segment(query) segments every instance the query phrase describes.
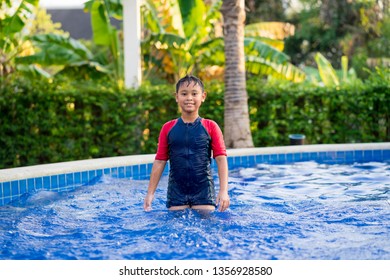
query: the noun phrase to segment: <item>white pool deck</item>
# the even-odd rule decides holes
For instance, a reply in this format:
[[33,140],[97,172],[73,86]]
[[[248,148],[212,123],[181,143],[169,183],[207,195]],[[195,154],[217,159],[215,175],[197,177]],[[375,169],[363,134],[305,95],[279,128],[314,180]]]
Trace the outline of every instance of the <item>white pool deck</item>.
[[[0,169],[0,182],[5,182],[29,178],[38,177],[82,171],[108,168],[120,166],[127,166],[152,163],[154,159],[155,154],[147,154],[145,155],[136,155],[112,157],[95,159],[82,160],[56,163],[6,169]],[[366,150],[390,150],[390,142],[383,142],[381,143],[369,143],[347,144],[331,144],[309,145],[282,146],[274,147],[255,148],[235,149],[229,149],[227,152],[229,157],[252,155],[258,155],[313,152],[343,151]]]

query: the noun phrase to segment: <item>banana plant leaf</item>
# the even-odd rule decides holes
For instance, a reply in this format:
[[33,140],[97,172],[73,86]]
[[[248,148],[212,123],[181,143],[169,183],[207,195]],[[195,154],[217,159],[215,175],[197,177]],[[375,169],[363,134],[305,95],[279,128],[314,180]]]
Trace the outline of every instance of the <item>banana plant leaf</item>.
[[281,63],[281,64],[285,63],[289,61],[289,57],[284,53],[267,44],[256,38],[245,37],[244,39],[244,43],[245,51],[246,55],[255,55],[261,57],[266,60],[271,60],[276,63]]
[[91,17],[91,23],[93,34],[93,41],[98,45],[103,45],[108,46],[111,44],[112,34],[112,29],[108,12],[108,10],[106,9],[104,1],[93,1],[92,5],[90,9]]
[[327,86],[338,86],[340,83],[339,79],[334,68],[333,68],[331,64],[322,54],[318,52],[315,56],[315,60],[317,64],[318,68],[319,74],[324,85]]
[[264,59],[263,57],[256,56],[246,55],[246,70],[251,73],[254,74],[270,75],[276,78],[292,81],[298,83],[304,81],[306,78],[306,74],[301,70],[295,66],[288,62],[282,63],[276,63],[271,60]]
[[30,18],[34,12],[34,8],[38,6],[39,0],[22,0],[19,5],[11,16],[7,17],[5,17],[3,26],[0,30],[0,35],[5,36],[9,36],[12,34],[20,32],[25,26],[27,22]]
[[44,77],[48,79],[52,77],[52,75],[36,65],[24,65],[20,64],[16,66],[16,68],[19,72],[23,72],[23,75],[28,76],[32,78],[40,77]]
[[41,50],[35,54],[29,56],[17,57],[15,62],[22,64],[39,64],[45,66],[53,65],[70,66],[78,66],[83,64],[87,64],[102,72],[106,71],[104,66],[93,60],[93,54],[82,44],[78,41],[74,39],[60,35],[54,34],[42,34],[31,37],[31,41]]

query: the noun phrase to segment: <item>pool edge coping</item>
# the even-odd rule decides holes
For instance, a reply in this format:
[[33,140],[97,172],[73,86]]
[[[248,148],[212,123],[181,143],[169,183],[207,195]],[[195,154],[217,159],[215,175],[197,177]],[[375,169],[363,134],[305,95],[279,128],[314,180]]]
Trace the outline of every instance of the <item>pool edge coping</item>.
[[[130,166],[142,164],[151,164],[154,160],[155,154],[145,154],[143,155],[133,155],[81,160],[29,166],[4,169],[0,169],[0,183],[24,179],[70,173],[123,166]],[[390,142],[380,142],[376,143],[328,144],[303,145],[267,147],[229,149],[227,151],[228,157],[275,154],[315,152],[339,151],[368,150],[379,150],[390,149]]]

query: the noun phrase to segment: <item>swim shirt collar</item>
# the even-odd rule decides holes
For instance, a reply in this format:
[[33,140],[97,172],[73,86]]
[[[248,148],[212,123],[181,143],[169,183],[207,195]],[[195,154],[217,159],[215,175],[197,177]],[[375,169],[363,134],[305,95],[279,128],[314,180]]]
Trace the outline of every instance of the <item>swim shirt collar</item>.
[[179,117],[178,122],[181,122],[182,124],[189,125],[194,125],[200,122],[202,118],[200,116],[193,122],[187,122],[189,123],[183,122],[185,121],[181,118],[183,117]]

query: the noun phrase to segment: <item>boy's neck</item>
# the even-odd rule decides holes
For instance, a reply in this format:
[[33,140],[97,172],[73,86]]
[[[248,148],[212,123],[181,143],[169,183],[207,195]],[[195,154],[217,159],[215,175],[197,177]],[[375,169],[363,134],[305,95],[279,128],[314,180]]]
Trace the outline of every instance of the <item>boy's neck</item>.
[[188,115],[186,114],[182,114],[181,117],[184,123],[191,123],[195,122],[195,121],[199,116],[199,114],[192,114]]

